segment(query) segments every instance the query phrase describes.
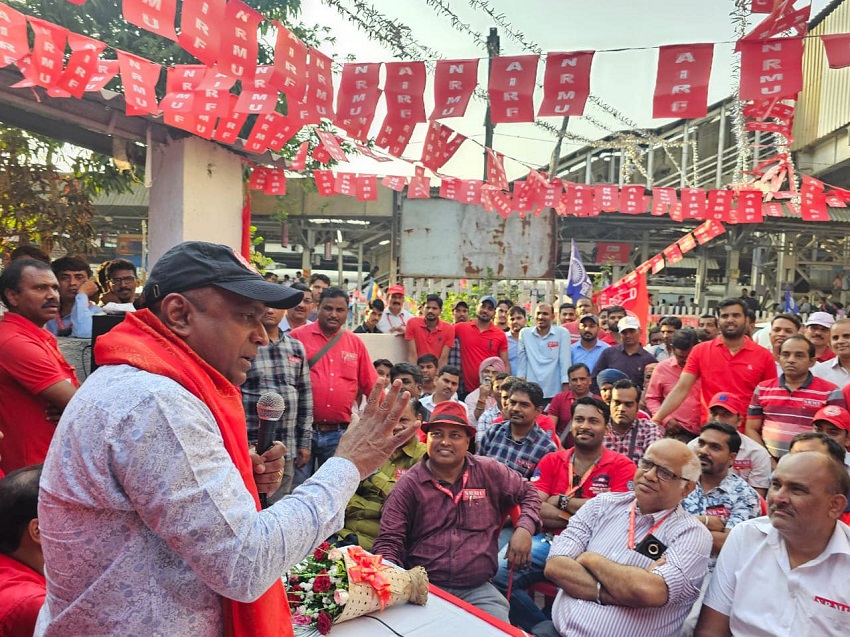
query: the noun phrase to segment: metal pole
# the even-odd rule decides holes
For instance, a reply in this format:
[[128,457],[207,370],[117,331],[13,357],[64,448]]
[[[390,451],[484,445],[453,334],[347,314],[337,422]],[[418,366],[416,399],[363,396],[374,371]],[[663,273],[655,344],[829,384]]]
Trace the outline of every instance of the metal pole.
[[[493,133],[495,126],[491,121],[491,110],[488,99],[488,104],[485,116],[485,139],[484,162],[484,180],[487,181],[487,161],[488,157],[486,148],[493,148]],[[490,32],[486,42],[488,51],[488,55],[490,59],[499,55],[500,51],[500,40],[496,28],[490,28]],[[488,85],[492,65],[491,60],[488,64]]]
[[726,116],[726,104],[721,106],[719,124],[717,157],[716,168],[715,187],[719,190],[723,185],[723,165],[725,152],[726,130],[727,117]]
[[[549,174],[550,179],[554,177],[560,161],[562,143],[564,135],[566,132],[570,117],[566,116],[563,118],[559,134],[550,159]],[[589,157],[588,159],[588,167],[589,165]],[[589,183],[589,178],[586,182]]]

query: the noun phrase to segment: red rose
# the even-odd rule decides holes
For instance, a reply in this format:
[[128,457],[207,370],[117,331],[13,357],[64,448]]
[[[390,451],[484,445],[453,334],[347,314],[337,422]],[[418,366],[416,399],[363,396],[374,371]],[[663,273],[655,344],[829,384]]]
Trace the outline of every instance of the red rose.
[[332,627],[333,621],[331,615],[323,610],[318,613],[317,622],[317,628],[320,634],[327,635],[330,631]]
[[331,588],[331,584],[330,577],[326,574],[320,574],[316,576],[313,586],[313,591],[319,593],[328,592]]

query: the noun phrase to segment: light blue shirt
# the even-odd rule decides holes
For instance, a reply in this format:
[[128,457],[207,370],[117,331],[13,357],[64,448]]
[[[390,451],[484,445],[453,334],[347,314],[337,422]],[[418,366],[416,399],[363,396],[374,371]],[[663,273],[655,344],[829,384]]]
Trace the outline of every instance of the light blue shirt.
[[592,349],[588,350],[583,347],[580,341],[571,346],[571,350],[572,364],[584,363],[592,371],[595,367],[596,363],[604,350],[611,346],[597,339],[596,344]]
[[[68,315],[61,317],[63,324],[67,326],[70,322],[71,328],[71,332],[70,336],[74,338],[91,338],[92,334],[92,316],[105,313],[98,305],[90,303],[88,296],[81,293],[76,295],[74,304],[71,311]],[[51,333],[58,336],[59,334],[59,321],[56,319],[52,319],[45,324],[45,328]]]
[[518,376],[518,346],[519,342],[518,339],[514,338],[510,331],[506,333],[508,345],[508,358],[510,366],[511,375]]
[[522,329],[519,334],[517,374],[540,385],[546,398],[550,398],[560,392],[563,384],[568,382],[568,369],[571,363],[570,341],[570,333],[564,328],[557,326],[551,326],[545,337],[540,335],[537,327],[527,327]]

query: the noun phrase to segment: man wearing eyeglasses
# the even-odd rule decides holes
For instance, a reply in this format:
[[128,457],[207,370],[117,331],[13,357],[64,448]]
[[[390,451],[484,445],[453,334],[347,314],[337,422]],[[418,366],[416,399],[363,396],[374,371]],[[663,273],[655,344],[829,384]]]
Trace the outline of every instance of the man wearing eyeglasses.
[[712,538],[705,526],[682,508],[681,503],[694,489],[700,474],[700,465],[695,455],[682,442],[672,439],[663,439],[653,443],[639,461],[634,477],[634,492],[601,494],[585,503],[570,520],[565,530],[553,541],[545,571],[545,576],[565,592],[556,598],[552,614],[554,623],[544,622],[535,627],[533,633],[539,637],[586,634],[676,636],[686,616],[699,594],[702,581],[706,574]]
[[123,259],[115,259],[108,264],[107,269],[107,278],[111,291],[115,296],[120,304],[129,304],[133,303],[136,297],[136,289],[139,283],[135,265],[130,261]]

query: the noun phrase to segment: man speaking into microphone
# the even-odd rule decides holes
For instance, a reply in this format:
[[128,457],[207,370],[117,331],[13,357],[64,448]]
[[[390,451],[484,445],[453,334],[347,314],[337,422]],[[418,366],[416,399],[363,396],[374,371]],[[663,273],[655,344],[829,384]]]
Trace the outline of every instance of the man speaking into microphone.
[[275,493],[281,483],[284,447],[279,442],[261,456],[249,453],[240,389],[258,349],[269,342],[261,320],[268,306],[287,309],[301,301],[302,292],[267,282],[228,246],[188,241],[166,252],[154,266],[139,302],[141,309],[96,342],[94,356],[101,367],[90,377],[65,410],[45,461],[39,505],[39,523],[48,591],[34,634],[46,637],[75,635],[226,636],[281,636],[293,634],[281,575],[344,524],[344,507],[362,479],[379,468],[393,450],[414,433],[415,422],[391,435],[409,398],[397,382],[385,396],[381,380],[371,392],[363,419],[342,437],[335,456],[291,496],[260,512],[258,492]]

